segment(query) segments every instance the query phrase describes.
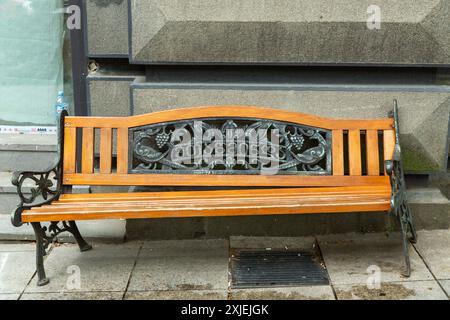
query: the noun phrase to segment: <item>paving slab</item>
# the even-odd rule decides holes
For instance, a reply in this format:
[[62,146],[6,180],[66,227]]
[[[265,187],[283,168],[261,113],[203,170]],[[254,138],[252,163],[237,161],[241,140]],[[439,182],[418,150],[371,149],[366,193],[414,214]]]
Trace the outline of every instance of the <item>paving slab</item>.
[[122,300],[124,292],[59,292],[57,293],[24,293],[20,300]]
[[213,290],[226,289],[228,286],[228,248],[227,241],[223,240],[180,240],[178,241],[158,241],[146,242],[143,246],[130,281],[128,291],[191,290]]
[[231,291],[229,296],[230,300],[335,300],[331,286],[306,286],[302,287],[282,288],[269,288],[247,289],[236,289]]
[[223,289],[224,290],[196,290],[174,291],[156,291],[134,292],[127,292],[125,296],[125,300],[227,300],[227,290]]
[[257,237],[235,236],[231,236],[230,239],[230,248],[237,249],[263,249],[261,248],[270,249],[303,249],[310,250],[314,248],[315,242],[315,237]]
[[16,251],[8,252],[2,251],[0,254],[0,294],[9,293],[21,293],[25,288],[32,278],[35,271],[35,253],[30,251],[20,252],[14,252]]
[[450,300],[450,280],[439,280],[439,282],[445,291],[447,295],[449,298]]
[[18,300],[20,296],[21,295],[17,293],[15,294],[1,294],[0,292],[0,301],[5,300]]
[[3,241],[5,242],[0,242],[0,252],[35,252],[36,247],[34,242],[25,242],[23,243],[17,242]]
[[[126,220],[88,220],[86,221],[77,221],[77,225],[84,239],[88,242],[117,243],[123,242],[125,238],[126,228]],[[66,232],[58,235],[58,242],[68,242],[75,243],[75,239],[71,233]]]
[[201,240],[174,240],[152,241],[143,241],[142,248],[141,257],[157,256],[180,256],[203,255],[209,252],[226,256],[228,255],[228,249],[229,245],[228,240],[222,239],[205,239]]
[[408,279],[401,276],[401,272],[404,266],[404,261],[401,238],[399,233],[389,233],[359,234],[353,233],[349,234],[318,236],[319,245],[330,277],[332,285],[351,284],[365,284],[371,274],[368,269],[370,266],[374,271],[379,268],[382,283],[383,282],[429,280],[434,279],[424,263],[411,245],[410,248],[410,253],[412,273]]
[[430,281],[397,282],[382,283],[380,289],[368,289],[366,285],[362,284],[352,285],[343,285],[335,286],[335,291],[338,299],[341,300],[419,300],[447,300],[447,297],[436,281]]
[[437,279],[450,279],[450,230],[435,230],[431,231],[418,231],[418,241],[415,246],[427,264],[431,271]]
[[[49,292],[57,292],[96,291],[121,292],[125,291],[127,283],[136,259],[141,243],[139,242],[133,242],[124,244],[94,244],[92,251],[82,252],[79,251],[78,246],[69,244],[58,246],[54,248],[45,262],[46,273],[51,282],[48,285],[40,287],[36,286],[36,277],[26,288],[26,293]],[[73,284],[73,281],[77,281],[77,276],[78,272],[80,282],[79,286]]]

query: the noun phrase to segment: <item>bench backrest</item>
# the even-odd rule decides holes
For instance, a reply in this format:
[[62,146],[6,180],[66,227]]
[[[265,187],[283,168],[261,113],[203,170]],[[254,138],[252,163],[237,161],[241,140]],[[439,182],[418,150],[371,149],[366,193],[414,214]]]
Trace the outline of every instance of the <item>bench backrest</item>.
[[[392,158],[395,142],[393,119],[353,120],[332,119],[275,109],[247,106],[213,106],[179,109],[127,117],[65,117],[63,139],[63,185],[131,185],[176,186],[326,186],[375,185],[388,183],[388,178],[384,173],[384,161]],[[271,151],[276,137],[268,132],[278,132],[279,147],[275,150],[280,156],[277,163],[277,171],[261,174],[271,158]],[[94,169],[95,149],[98,140],[99,144],[99,169]],[[265,144],[267,149],[257,149],[266,153],[255,155],[249,151]],[[81,154],[77,154],[76,144],[79,138],[82,144]],[[179,155],[183,161],[174,161],[174,155]],[[117,169],[113,169],[113,158],[116,158]],[[238,148],[242,153],[239,159]]]

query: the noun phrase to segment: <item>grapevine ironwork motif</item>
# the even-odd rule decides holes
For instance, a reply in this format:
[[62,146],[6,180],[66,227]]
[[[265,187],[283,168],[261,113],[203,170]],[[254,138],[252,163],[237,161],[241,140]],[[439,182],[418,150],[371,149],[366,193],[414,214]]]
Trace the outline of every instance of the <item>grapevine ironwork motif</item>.
[[[330,131],[318,128],[314,128],[291,123],[254,119],[239,119],[222,118],[218,119],[203,119],[156,124],[132,129],[130,150],[131,162],[130,173],[188,173],[211,174],[259,174],[271,161],[276,160],[277,164],[277,174],[331,174],[331,162]],[[204,154],[217,156],[213,161],[205,161]],[[251,157],[249,151],[257,149],[256,156]],[[234,152],[232,158],[227,156],[230,149]],[[277,141],[274,141],[273,131],[277,133]],[[245,156],[239,157],[237,150],[241,151]],[[259,140],[254,139],[255,134]]]

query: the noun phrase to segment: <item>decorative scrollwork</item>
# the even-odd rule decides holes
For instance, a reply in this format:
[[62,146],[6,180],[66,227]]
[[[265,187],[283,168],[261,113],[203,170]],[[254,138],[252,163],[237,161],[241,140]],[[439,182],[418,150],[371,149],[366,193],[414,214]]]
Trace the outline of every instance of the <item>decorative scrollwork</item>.
[[260,174],[262,170],[275,163],[277,167],[277,174],[331,174],[330,131],[289,123],[256,119],[244,119],[216,118],[164,123],[131,129],[133,142],[130,146],[130,152],[132,156],[131,173],[185,173],[208,174]]
[[49,280],[47,279],[44,266],[44,256],[47,254],[47,250],[51,244],[55,241],[58,235],[64,232],[70,232],[74,237],[81,251],[87,251],[93,248],[82,237],[75,222],[76,221],[52,221],[47,228],[47,226],[42,226],[40,222],[31,222],[36,238],[36,265],[38,280],[38,286],[42,286],[48,284]]
[[[49,195],[51,200],[58,194],[57,189],[53,188],[58,184],[58,175],[59,177],[58,167],[54,167],[50,171],[40,172],[20,172],[14,173],[12,180],[13,185],[17,186],[17,190],[20,198],[23,204],[32,204],[40,195],[45,200],[49,200]],[[30,180],[35,186],[30,186],[30,194],[24,193],[24,186],[28,185]],[[56,183],[52,182],[55,181]]]
[[389,114],[394,118],[394,122],[396,138],[396,142],[392,160],[387,160],[385,164],[386,168],[386,173],[389,175],[391,187],[391,209],[390,213],[399,221],[403,237],[404,249],[404,254],[406,262],[406,269],[403,275],[409,278],[411,271],[410,262],[407,243],[407,239],[413,243],[417,241],[417,236],[412,215],[407,200],[406,186],[402,161],[401,156],[400,137],[397,101],[395,99],[393,113]]
[[[44,205],[58,199],[61,193],[62,181],[61,182],[62,171],[61,162],[63,146],[63,134],[64,118],[67,114],[67,111],[62,111],[59,116],[58,127],[58,144],[57,157],[53,165],[46,170],[40,171],[22,171],[14,172],[12,176],[11,182],[17,188],[17,192],[20,198],[20,202],[17,207],[13,212],[11,218],[13,225],[18,227],[22,224],[21,217],[23,210]],[[29,187],[30,192],[26,192],[27,187]],[[42,201],[37,201],[39,197],[41,197]]]
[[41,234],[43,242],[43,247],[45,251],[56,238],[60,233],[67,232],[74,233],[75,231],[69,224],[68,222],[64,221],[60,222],[51,222],[49,226],[42,226],[41,229]]

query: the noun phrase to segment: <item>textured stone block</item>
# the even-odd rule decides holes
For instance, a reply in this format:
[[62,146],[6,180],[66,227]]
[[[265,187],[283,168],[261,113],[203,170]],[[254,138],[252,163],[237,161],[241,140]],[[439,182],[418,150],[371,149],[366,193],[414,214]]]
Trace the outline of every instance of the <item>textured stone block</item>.
[[425,0],[421,1],[401,0],[397,1],[381,0],[375,3],[379,8],[381,23],[378,30],[368,26],[368,20],[374,17],[372,9],[373,0],[340,0],[336,1],[320,0],[247,0],[243,1],[229,0],[131,0],[130,10],[131,44],[130,60],[136,63],[186,62],[191,63],[336,63],[411,64],[450,64],[450,0]]
[[[88,95],[88,109],[91,116],[101,116],[105,117],[110,116],[126,116],[130,115],[130,85],[136,77],[135,75],[125,74],[118,72],[112,73],[100,73],[92,74],[87,77]],[[99,153],[99,139],[95,139],[95,152]],[[116,132],[113,132],[113,141],[116,141]],[[114,153],[116,152],[116,145],[113,143]]]
[[417,229],[425,229],[429,230],[436,229],[448,229],[450,226],[450,200],[444,196],[440,190],[432,187],[426,188],[413,188],[408,191],[408,200],[414,219]]
[[87,76],[88,90],[88,107],[91,116],[128,116],[130,111],[130,85],[136,77],[132,75],[112,75],[95,74]]
[[87,51],[89,56],[115,56],[119,55],[128,56],[128,19],[127,0],[85,0],[86,9],[87,35]]
[[425,87],[401,87],[359,86],[322,85],[314,86],[286,85],[226,85],[222,84],[194,85],[160,85],[147,83],[133,83],[132,87],[133,103],[132,108],[135,114],[147,113],[167,109],[206,105],[254,105],[285,109],[328,117],[345,118],[385,118],[387,114],[393,107],[393,99],[398,99],[400,110],[400,123],[403,157],[407,172],[418,173],[446,170],[447,154],[447,144],[450,104],[450,92],[442,92],[434,86],[434,91],[426,91]]

